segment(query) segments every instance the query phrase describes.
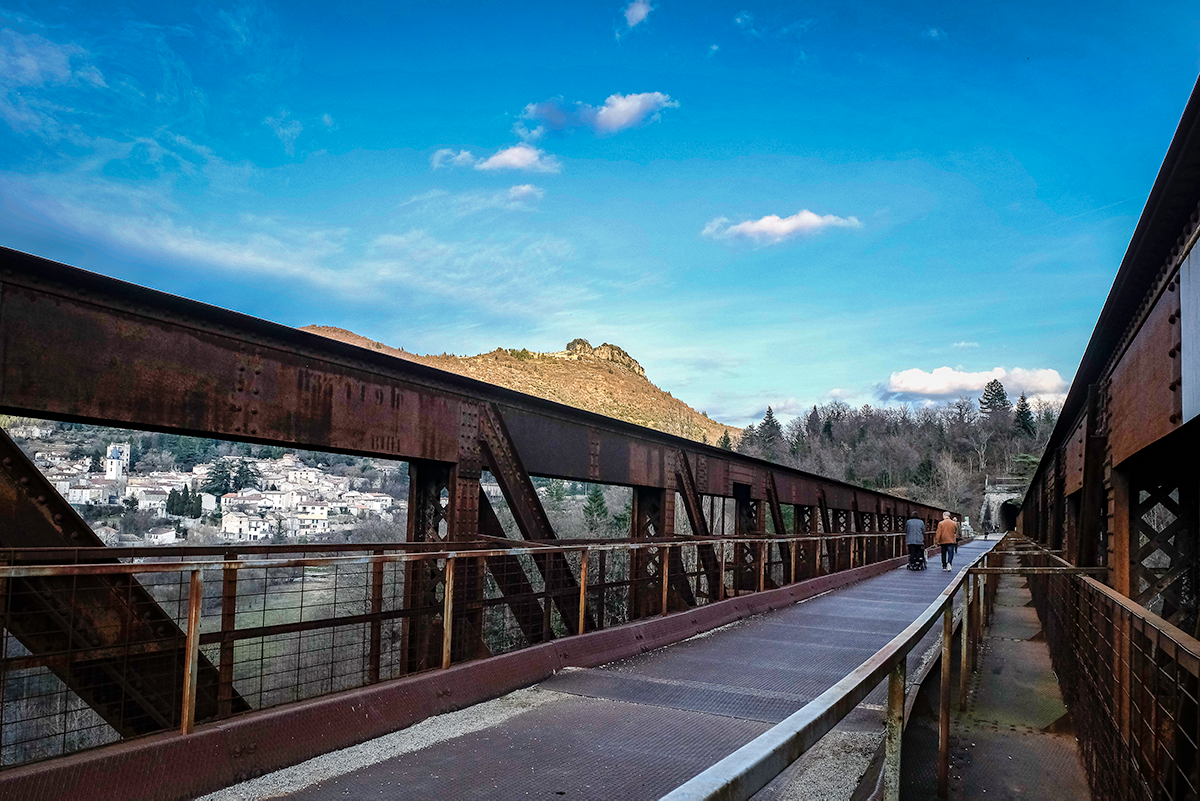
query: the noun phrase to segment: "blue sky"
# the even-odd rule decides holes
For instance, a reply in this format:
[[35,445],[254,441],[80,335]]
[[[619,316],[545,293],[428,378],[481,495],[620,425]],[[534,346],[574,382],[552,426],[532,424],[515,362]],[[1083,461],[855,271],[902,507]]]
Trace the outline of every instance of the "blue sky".
[[1032,394],[1061,394],[1074,371],[1200,67],[1200,8],[1193,3],[726,3],[635,0],[631,3],[69,3],[0,5],[0,244],[291,325],[333,324],[411,351],[473,354],[499,346],[554,351],[576,336],[619,344],[642,362],[654,382],[721,421],[742,426],[772,405],[784,417],[836,396],[852,403],[920,402],[971,394],[993,375]]

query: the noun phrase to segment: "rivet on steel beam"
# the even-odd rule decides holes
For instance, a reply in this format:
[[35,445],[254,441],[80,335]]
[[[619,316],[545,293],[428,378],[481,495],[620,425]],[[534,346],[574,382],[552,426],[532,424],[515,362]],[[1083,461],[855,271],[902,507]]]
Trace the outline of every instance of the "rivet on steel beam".
[[1173,281],[1169,283],[1167,287],[1168,291],[1173,292],[1175,291],[1175,282]]
[[10,466],[12,465],[12,461],[11,457],[5,457],[3,460],[3,464],[6,466]]
[[1174,324],[1178,318],[1176,313],[1172,312],[1167,319],[1170,324]]
[[29,478],[27,477],[21,477],[19,481],[19,483],[23,486],[27,486],[29,483]]
[[1169,416],[1169,421],[1174,424],[1179,422],[1179,414],[1173,414]]
[[1169,357],[1173,358],[1177,355],[1177,351],[1175,347],[1172,347],[1168,352]]
[[40,503],[45,503],[46,501],[46,496],[44,495],[41,495],[37,496],[37,502]]
[[62,513],[57,513],[53,516],[54,522],[58,523],[62,523],[64,516]]
[[72,540],[76,540],[80,539],[80,533],[77,531],[72,531],[69,536]]

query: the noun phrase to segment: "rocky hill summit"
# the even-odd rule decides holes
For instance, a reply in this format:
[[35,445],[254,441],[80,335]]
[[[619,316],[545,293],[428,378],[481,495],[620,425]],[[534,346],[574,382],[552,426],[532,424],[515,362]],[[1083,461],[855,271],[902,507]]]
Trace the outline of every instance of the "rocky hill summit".
[[439,355],[420,355],[374,341],[341,328],[312,325],[301,330],[550,400],[698,441],[715,445],[725,431],[736,442],[741,430],[717,422],[652,384],[641,365],[623,348],[607,343],[594,347],[584,338],[573,339],[563,351],[547,353],[499,348],[491,352],[473,356]]

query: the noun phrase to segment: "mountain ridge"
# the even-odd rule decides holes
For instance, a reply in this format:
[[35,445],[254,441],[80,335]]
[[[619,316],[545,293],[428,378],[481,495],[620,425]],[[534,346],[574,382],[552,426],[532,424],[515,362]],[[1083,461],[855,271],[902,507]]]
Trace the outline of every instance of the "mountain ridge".
[[719,423],[653,384],[637,360],[619,346],[607,343],[594,347],[584,338],[573,339],[562,351],[545,353],[501,348],[473,356],[418,354],[382,343],[334,326],[308,325],[301,330],[360,347],[589,411],[708,444],[716,444],[726,431],[736,443],[741,429]]

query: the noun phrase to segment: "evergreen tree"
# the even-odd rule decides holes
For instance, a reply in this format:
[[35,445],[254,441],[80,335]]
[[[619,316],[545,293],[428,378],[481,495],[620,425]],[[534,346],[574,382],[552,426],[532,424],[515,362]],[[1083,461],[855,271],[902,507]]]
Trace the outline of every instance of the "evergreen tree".
[[192,495],[192,499],[189,517],[194,518],[200,518],[203,513],[203,501],[201,492],[198,491]]
[[1013,408],[1003,384],[997,379],[993,379],[986,384],[979,401],[980,414],[990,419],[1001,417]]
[[249,462],[241,461],[233,475],[233,488],[235,491],[247,488],[257,488],[261,481],[262,477],[260,472],[253,466]]
[[88,473],[96,473],[103,472],[103,468],[101,464],[101,459],[100,452],[97,451],[92,453],[88,469]]
[[227,460],[222,459],[215,462],[208,472],[206,480],[202,487],[203,491],[220,497],[232,491],[234,481],[233,472]]
[[1032,437],[1036,434],[1037,426],[1032,410],[1024,392],[1020,396],[1015,408],[1014,429],[1016,434],[1020,436],[1028,436]]
[[723,431],[722,435],[717,444],[719,448],[729,451],[733,451],[733,444],[727,429]]
[[564,508],[566,495],[564,482],[559,479],[550,479],[547,485],[547,497],[551,508],[557,511],[561,511]]
[[757,455],[758,449],[758,432],[755,424],[750,424],[745,427],[736,449],[738,453],[749,455]]
[[177,489],[172,488],[169,493],[166,505],[166,510],[168,514],[175,515],[180,514],[180,494]]
[[599,485],[591,485],[583,511],[585,524],[590,534],[594,535],[605,527],[608,522],[608,512],[602,489]]
[[769,405],[763,420],[758,427],[758,444],[761,457],[770,461],[779,461],[786,449],[784,441],[782,428],[775,417],[772,409]]

